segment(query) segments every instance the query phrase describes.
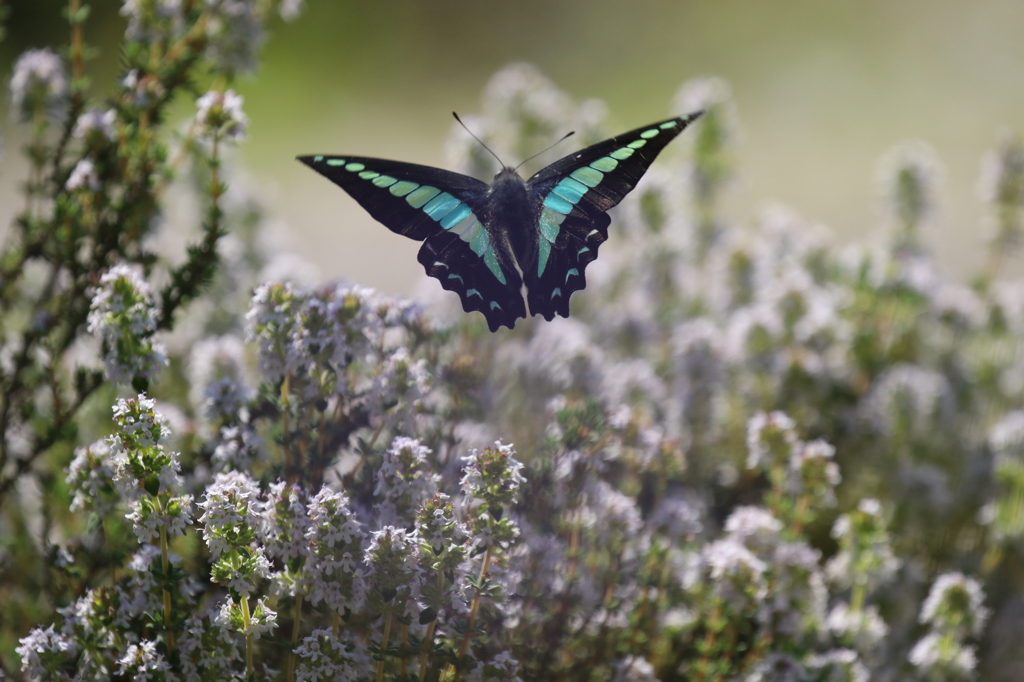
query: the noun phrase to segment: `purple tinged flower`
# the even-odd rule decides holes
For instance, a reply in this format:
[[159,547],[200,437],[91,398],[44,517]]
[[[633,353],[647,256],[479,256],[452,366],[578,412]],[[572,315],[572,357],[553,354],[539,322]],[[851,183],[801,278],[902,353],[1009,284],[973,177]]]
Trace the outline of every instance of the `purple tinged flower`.
[[983,604],[984,594],[981,585],[975,580],[956,572],[940,575],[933,584],[921,609],[920,622],[930,626],[932,630],[941,634],[954,634],[957,638],[980,637],[990,612]]
[[104,347],[104,361],[107,378],[115,383],[126,384],[137,378],[155,379],[160,369],[169,364],[165,347],[153,338],[159,326],[159,313],[149,286],[142,276],[141,268],[137,265],[120,264],[113,267],[101,277],[99,286],[94,292],[88,316],[88,331],[100,339]]
[[11,98],[11,111],[23,122],[30,121],[36,111],[59,115],[66,107],[69,84],[62,59],[46,48],[29,50],[20,55],[15,64],[10,84]]
[[73,491],[70,511],[91,511],[102,517],[114,509],[120,501],[115,485],[115,472],[111,455],[109,441],[101,440],[86,447],[78,447],[68,468],[68,474],[65,481]]
[[70,638],[61,633],[56,632],[52,624],[45,629],[35,628],[26,636],[20,639],[20,646],[15,648],[15,652],[21,659],[21,670],[32,679],[51,679],[51,673],[64,664],[67,659],[77,651],[78,645]]
[[616,662],[614,666],[614,672],[611,682],[659,682],[654,666],[645,657],[630,655]]
[[954,639],[948,639],[941,634],[933,632],[926,635],[914,645],[908,656],[908,661],[923,674],[935,679],[951,680],[972,679],[977,667],[977,659],[974,646],[966,646]]
[[80,115],[75,125],[73,135],[75,139],[83,140],[88,143],[95,142],[113,142],[116,138],[115,124],[117,120],[117,112],[114,108],[103,111],[96,109],[90,109]]
[[312,523],[307,513],[307,495],[304,489],[297,484],[289,484],[283,481],[278,481],[269,485],[266,497],[260,504],[258,535],[270,557],[287,562],[292,559],[309,555],[309,546],[306,535]]
[[101,184],[95,168],[95,164],[91,159],[83,158],[77,163],[65,184],[65,188],[70,192],[74,192],[79,190],[83,190],[94,193],[101,189]]
[[197,100],[198,111],[195,117],[196,137],[201,140],[224,140],[236,143],[244,140],[249,120],[242,110],[244,98],[230,89],[225,92],[209,91]]
[[152,640],[144,640],[137,644],[130,644],[125,653],[117,662],[119,667],[115,672],[118,675],[128,675],[133,681],[144,682],[170,680],[176,680],[177,676],[172,673],[171,665],[157,648],[157,642]]
[[937,191],[943,175],[942,166],[934,149],[923,141],[910,141],[894,146],[879,158],[876,172],[879,192],[883,199],[885,209],[897,230],[895,248],[900,249],[919,247],[917,228],[921,223],[933,217],[937,211]]
[[192,503],[193,499],[191,495],[175,496],[152,496],[146,495],[130,502],[126,517],[133,522],[133,529],[139,541],[143,543],[156,542],[160,537],[160,529],[164,529],[168,538],[183,535],[186,528],[192,525]]
[[198,506],[205,511],[198,521],[204,524],[202,533],[214,559],[219,558],[223,553],[249,546],[255,539],[256,529],[260,523],[259,487],[257,482],[244,472],[235,471],[216,475],[213,483],[207,487],[203,500]]
[[201,340],[193,346],[189,361],[190,398],[194,409],[204,422],[216,424],[223,422],[233,423],[241,420],[242,413],[253,392],[246,384],[246,372],[243,341],[236,336],[226,335]]
[[277,627],[277,613],[268,607],[265,598],[259,598],[251,608],[247,619],[240,604],[229,598],[222,602],[216,622],[224,624],[232,631],[258,639],[264,635],[273,632]]
[[814,654],[807,659],[805,664],[816,680],[824,682],[869,682],[870,678],[869,671],[855,651],[848,649],[834,649],[822,654]]
[[408,533],[405,529],[385,526],[371,534],[371,540],[365,551],[363,561],[366,567],[363,573],[367,591],[367,604],[372,611],[378,612],[394,607],[397,614],[405,614],[407,608],[415,606],[410,600],[418,596],[417,586],[420,569],[418,563],[418,538],[415,532]]
[[380,468],[377,473],[374,494],[378,512],[377,525],[403,525],[409,516],[429,498],[437,493],[440,476],[431,472],[430,464],[427,458],[430,453],[430,449],[422,445],[419,440],[400,436],[395,438],[391,446],[384,454]]
[[213,64],[215,70],[232,74],[248,74],[255,70],[259,52],[266,37],[258,7],[259,3],[248,0],[205,0],[207,23],[207,46],[205,55]]
[[747,445],[749,453],[747,461],[747,468],[752,470],[767,469],[778,462],[788,464],[798,443],[794,422],[784,413],[776,411],[770,413],[760,412],[749,420],[747,432]]
[[177,647],[184,682],[200,682],[204,680],[232,679],[239,676],[239,669],[242,665],[242,643],[240,635],[232,630],[226,616],[221,616],[220,610],[210,610],[202,612],[189,614],[184,623]]
[[725,522],[724,530],[729,538],[738,542],[757,554],[762,555],[781,541],[779,535],[783,528],[782,522],[773,516],[771,512],[764,508],[752,506],[740,506],[735,509]]
[[328,629],[314,629],[308,636],[304,637],[294,651],[297,658],[295,673],[295,682],[359,682],[365,678],[365,674],[373,665],[370,655],[363,644],[356,640],[339,639]]
[[879,614],[876,606],[870,605],[858,610],[852,609],[848,603],[840,602],[833,607],[826,618],[825,626],[838,642],[857,651],[863,656],[876,656],[880,643],[889,635],[889,628]]
[[736,540],[726,538],[706,544],[701,550],[702,572],[712,594],[723,601],[727,608],[737,614],[747,613],[755,609],[767,595],[768,587],[765,574],[769,566]]
[[366,533],[350,508],[348,497],[325,486],[312,498],[308,506],[309,525],[306,530],[306,538],[309,544],[309,553],[305,567],[310,602],[314,605],[323,602],[340,614],[347,608],[352,609],[360,608],[364,596],[359,567],[364,554],[363,545]]

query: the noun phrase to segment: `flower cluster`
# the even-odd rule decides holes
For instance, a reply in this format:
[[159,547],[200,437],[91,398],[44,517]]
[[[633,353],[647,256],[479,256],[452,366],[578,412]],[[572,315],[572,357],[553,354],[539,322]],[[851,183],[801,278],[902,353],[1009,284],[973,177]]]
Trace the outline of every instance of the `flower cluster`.
[[148,283],[143,279],[141,268],[128,265],[117,265],[104,274],[91,302],[88,321],[88,331],[100,339],[104,348],[104,361],[108,380],[120,384],[155,379],[157,374],[168,362],[165,346],[154,338],[160,320]]
[[[574,302],[572,319],[527,320],[511,331],[486,335],[478,315],[451,314],[446,328],[417,306],[348,283],[314,286],[256,275],[265,264],[254,235],[243,230],[221,242],[222,228],[260,222],[255,202],[220,183],[222,141],[241,139],[247,122],[233,91],[206,93],[185,138],[210,177],[203,238],[159,292],[151,292],[141,274],[160,267],[134,245],[91,268],[96,290],[72,307],[101,341],[111,382],[145,384],[163,367],[158,403],[146,394],[116,401],[111,435],[74,452],[63,500],[97,521],[85,526],[46,510],[26,514],[60,525],[45,581],[59,591],[55,625],[18,633],[20,666],[30,678],[445,680],[772,680],[963,679],[1012,666],[1010,634],[1014,610],[985,594],[1016,594],[1024,501],[1024,302],[1017,287],[998,281],[999,258],[972,288],[949,281],[934,263],[922,232],[938,202],[938,161],[924,145],[900,146],[879,165],[889,237],[873,248],[834,249],[818,229],[784,207],[772,207],[744,231],[720,207],[733,174],[738,117],[723,80],[684,83],[674,102],[678,111],[707,111],[614,212],[610,241]],[[150,64],[186,55],[227,76],[250,69],[267,10],[289,15],[302,3],[230,0],[190,3],[139,0],[123,3],[130,36],[124,82],[111,110],[84,107],[63,123],[71,154],[34,189],[59,196],[24,220],[26,249],[50,209],[91,235],[83,254],[110,247],[110,225],[139,236],[161,222],[123,198],[164,186],[158,143],[133,146],[137,119],[155,120],[178,86]],[[516,63],[496,75],[471,126],[503,152],[522,157],[574,124],[586,142],[603,137],[607,113],[599,102],[576,103],[533,67]],[[60,457],[41,405],[57,413],[69,393],[82,401],[100,386],[100,373],[84,371],[10,410],[4,401],[5,447],[19,439]],[[988,159],[984,195],[1006,236],[1019,228],[1019,155],[1008,141]],[[0,378],[21,392],[44,346],[24,347],[57,323],[41,316],[0,354]],[[40,126],[58,105],[53,71],[24,68],[23,100]],[[210,284],[217,295],[161,345],[154,336],[212,275],[219,256],[232,266]],[[461,168],[485,174],[480,151],[455,140],[450,148]],[[229,309],[238,291],[255,289],[247,316]],[[70,295],[83,284],[56,277],[52,286]],[[25,458],[11,468],[43,471],[45,460]],[[133,154],[130,163],[110,163],[122,146]]]

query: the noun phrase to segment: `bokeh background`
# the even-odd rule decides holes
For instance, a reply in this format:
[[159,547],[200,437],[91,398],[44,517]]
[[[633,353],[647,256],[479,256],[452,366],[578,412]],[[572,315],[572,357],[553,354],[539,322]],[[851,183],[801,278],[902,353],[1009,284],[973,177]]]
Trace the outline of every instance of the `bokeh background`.
[[[250,138],[235,159],[269,202],[283,243],[317,266],[323,278],[345,277],[395,293],[410,293],[423,274],[415,260],[416,245],[375,224],[348,196],[292,159],[299,153],[356,153],[444,166],[444,142],[451,129],[450,111],[473,113],[490,74],[510,61],[531,61],[572,96],[606,101],[617,132],[668,116],[673,95],[686,79],[717,74],[731,83],[744,133],[737,153],[739,175],[731,194],[728,212],[739,224],[751,221],[765,204],[778,201],[831,228],[839,242],[866,238],[878,227],[879,211],[873,176],[878,156],[895,142],[921,138],[934,146],[945,167],[942,210],[929,238],[945,267],[966,278],[983,258],[982,209],[974,193],[980,157],[1003,129],[1024,131],[1024,3],[1017,0],[530,0],[476,0],[309,0],[296,23],[275,23],[259,74],[236,83],[251,121]],[[8,38],[0,44],[0,79],[8,83],[13,62],[24,48],[59,45],[67,39],[61,0],[9,0]],[[117,44],[124,27],[119,0],[94,0],[86,38],[99,51],[91,65],[95,92],[102,95],[118,74]],[[20,207],[17,191],[24,167],[19,151],[25,131],[5,117],[0,123],[4,149],[0,171],[0,234]],[[193,103],[182,101],[178,109],[183,121],[193,110]],[[573,150],[569,141],[550,154],[551,159]],[[0,102],[7,111],[5,87]]]

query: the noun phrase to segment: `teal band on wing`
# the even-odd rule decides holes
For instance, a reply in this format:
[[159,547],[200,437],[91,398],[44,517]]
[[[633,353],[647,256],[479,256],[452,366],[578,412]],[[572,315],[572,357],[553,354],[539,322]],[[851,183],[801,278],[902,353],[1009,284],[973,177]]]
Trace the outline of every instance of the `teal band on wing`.
[[569,270],[568,269],[565,279],[565,283],[568,283],[569,277],[574,275],[579,276],[579,273],[577,269],[573,268]]
[[545,207],[557,213],[565,215],[571,212],[573,208],[573,203],[553,192],[548,194],[543,203]]
[[389,188],[389,190],[393,196],[403,197],[421,186],[417,183],[406,181],[399,181]]
[[497,260],[495,252],[493,248],[488,248],[484,254],[484,261],[488,268],[495,276],[502,285],[506,284],[506,279]]
[[551,243],[545,239],[540,239],[538,242],[538,277],[542,276],[549,258],[551,249]]
[[471,210],[466,204],[460,202],[457,206],[450,211],[440,222],[442,228],[449,229],[469,216],[473,214]]
[[475,295],[481,298],[481,300],[483,299],[482,295],[477,289],[473,288],[474,289],[468,289],[466,293],[467,297],[468,298],[474,295]]
[[560,224],[564,219],[564,215],[555,212],[545,207],[542,211],[538,224],[539,230],[541,234],[547,241],[552,243],[556,240],[560,230]]
[[380,175],[375,178],[374,177],[372,181],[375,186],[382,188],[387,188],[393,185],[397,182],[397,179],[393,177],[385,175]]
[[489,245],[489,237],[486,229],[478,221],[469,234],[469,241],[470,249],[478,256],[483,256],[485,251]]
[[591,168],[604,172],[611,172],[617,167],[618,161],[613,158],[607,156],[596,160],[590,164]]
[[414,208],[420,208],[440,193],[439,189],[429,186],[421,186],[406,196],[407,203]]
[[582,167],[574,171],[570,176],[588,187],[592,188],[599,184],[603,178],[603,173],[598,170],[588,167]]
[[579,201],[589,188],[581,183],[569,177],[565,177],[551,190],[556,194],[564,199],[574,205]]
[[628,147],[624,147],[614,151],[609,156],[615,159],[622,160],[628,159],[636,151],[633,149]]
[[450,212],[458,206],[461,202],[456,198],[446,192],[442,192],[425,205],[421,209],[434,220],[439,221],[445,217]]

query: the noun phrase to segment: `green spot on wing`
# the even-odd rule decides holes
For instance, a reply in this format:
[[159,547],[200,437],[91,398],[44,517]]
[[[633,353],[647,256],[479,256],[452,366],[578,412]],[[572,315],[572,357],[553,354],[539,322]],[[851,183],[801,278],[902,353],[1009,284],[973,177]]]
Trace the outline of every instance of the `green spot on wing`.
[[385,175],[380,175],[371,181],[376,186],[382,188],[386,188],[392,186],[397,182],[397,179],[393,177]]
[[461,203],[459,200],[446,192],[443,192],[423,206],[422,210],[428,214],[434,220],[439,221]]
[[388,189],[393,195],[401,197],[408,194],[419,187],[418,183],[407,181],[399,181]]
[[637,140],[626,146],[633,149],[639,149],[646,145],[646,140]]
[[420,208],[440,193],[439,189],[429,186],[421,186],[406,197],[407,203],[414,208]]
[[475,225],[479,225],[479,221],[471,214],[459,223],[455,225],[451,228],[451,232],[457,235],[465,241],[469,242],[469,234],[473,231]]
[[550,255],[551,245],[546,239],[539,240],[538,259],[538,277],[542,276]]
[[367,180],[371,180],[379,176],[380,174],[374,171],[369,170],[361,172],[358,174],[361,179]]
[[[545,207],[542,211],[538,226],[541,233],[546,241],[553,243],[556,240],[560,230],[560,224],[564,219],[564,215],[559,214]],[[542,244],[544,240],[540,240]]]
[[475,295],[481,298],[481,300],[483,299],[482,295],[477,289],[473,288],[474,289],[468,289],[466,293],[467,298],[471,297],[471,296]]
[[594,187],[600,183],[603,178],[603,173],[595,169],[588,167],[583,167],[574,171],[570,176],[589,187]]
[[629,147],[626,147],[616,150],[609,155],[614,159],[623,160],[627,159],[633,154],[635,150]]
[[[344,159],[328,159],[326,162],[327,165],[333,167],[342,166],[346,163]],[[323,157],[318,157],[316,161],[322,160]]]
[[645,139],[649,139],[654,137],[658,135],[660,131],[657,129],[650,129],[641,133],[641,137]]
[[618,165],[618,161],[610,157],[603,157],[590,164],[590,167],[605,172],[609,172],[615,169]]
[[659,127],[659,128],[664,129],[668,129],[676,127],[677,123],[676,121],[671,121],[663,123]]
[[484,254],[484,261],[488,268],[495,276],[502,285],[506,284],[506,280],[499,264],[497,260],[495,251],[492,248],[488,248]]
[[574,205],[562,197],[552,192],[548,194],[544,201],[544,206],[553,211],[562,214],[567,214],[571,212]]
[[449,229],[467,217],[472,215],[471,210],[466,204],[460,203],[457,207],[451,210],[441,221],[441,227],[445,229]]
[[482,256],[489,245],[489,238],[486,229],[478,222],[469,233],[469,245],[471,250],[478,256]]
[[357,162],[348,163],[345,167],[345,169],[352,172],[356,172],[361,171],[365,169],[365,165]]

